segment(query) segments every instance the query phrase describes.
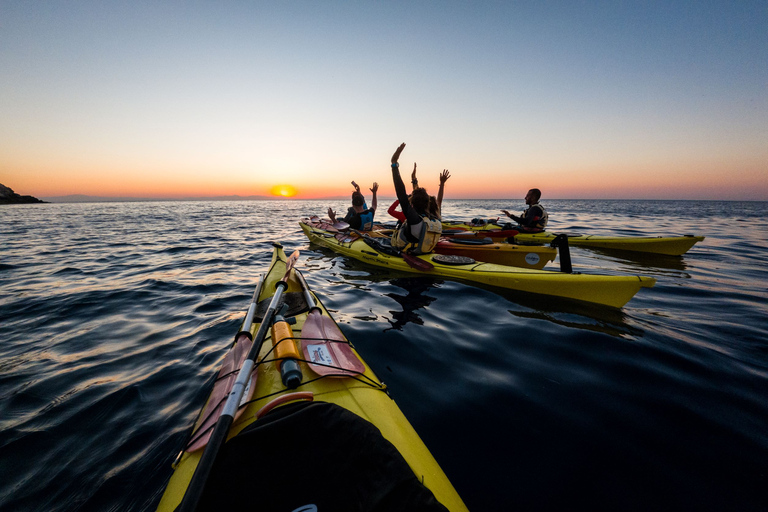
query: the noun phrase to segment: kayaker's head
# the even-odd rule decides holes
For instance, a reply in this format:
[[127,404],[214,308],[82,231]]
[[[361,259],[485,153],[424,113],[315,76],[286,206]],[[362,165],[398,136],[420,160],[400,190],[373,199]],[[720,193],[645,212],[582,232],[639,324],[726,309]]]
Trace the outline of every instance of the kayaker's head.
[[422,214],[429,214],[429,207],[430,197],[426,189],[420,187],[413,190],[410,200],[411,206],[415,209],[417,213]]
[[525,198],[525,203],[528,205],[532,205],[538,203],[541,196],[541,192],[538,188],[534,188],[529,190]]
[[365,201],[364,197],[362,193],[358,191],[356,191],[352,193],[352,205],[355,206],[361,207],[364,205]]

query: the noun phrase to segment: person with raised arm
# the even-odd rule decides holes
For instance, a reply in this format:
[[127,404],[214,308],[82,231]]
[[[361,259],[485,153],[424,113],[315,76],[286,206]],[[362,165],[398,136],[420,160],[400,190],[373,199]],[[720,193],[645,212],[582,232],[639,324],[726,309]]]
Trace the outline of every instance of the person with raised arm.
[[391,246],[415,254],[425,254],[431,252],[438,242],[442,232],[442,226],[439,218],[429,212],[430,197],[426,189],[419,187],[414,183],[415,187],[410,197],[407,193],[406,188],[400,175],[398,160],[406,144],[402,143],[396,150],[391,159],[392,178],[395,189],[405,220],[394,232],[391,239]]
[[[352,184],[355,190],[352,194],[352,206],[348,208],[348,211],[342,221],[347,223],[353,229],[365,231],[370,231],[373,227],[374,216],[377,205],[377,195],[378,185],[375,181],[371,189],[372,195],[372,203],[371,208],[367,207],[364,196],[360,191],[360,187],[352,180]],[[337,221],[336,214],[329,206],[328,213],[329,217],[334,225]]]
[[[444,193],[444,188],[445,182],[450,176],[449,171],[445,168],[439,176],[439,191],[437,197],[433,196],[430,196],[430,201],[429,212],[431,216],[441,218],[441,206]],[[404,222],[405,218],[404,214],[396,209],[400,204],[399,199],[396,199],[388,209],[389,214],[400,222]],[[418,180],[416,176],[416,163],[414,163],[414,168],[411,176],[411,180],[413,189],[418,188]]]

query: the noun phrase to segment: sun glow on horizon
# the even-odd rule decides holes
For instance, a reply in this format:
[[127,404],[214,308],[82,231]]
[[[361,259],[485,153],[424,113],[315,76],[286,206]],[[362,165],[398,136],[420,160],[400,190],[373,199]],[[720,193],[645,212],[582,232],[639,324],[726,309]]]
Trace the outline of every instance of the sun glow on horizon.
[[294,186],[282,184],[284,185],[277,185],[271,188],[271,194],[275,196],[286,197],[292,197],[296,195],[297,191]]

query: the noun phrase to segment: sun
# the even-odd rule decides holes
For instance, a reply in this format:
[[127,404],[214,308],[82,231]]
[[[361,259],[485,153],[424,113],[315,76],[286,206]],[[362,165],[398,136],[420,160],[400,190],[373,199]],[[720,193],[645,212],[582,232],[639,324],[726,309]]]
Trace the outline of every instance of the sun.
[[282,185],[277,185],[271,188],[271,192],[273,196],[290,197],[296,195],[297,191],[293,186],[284,184]]

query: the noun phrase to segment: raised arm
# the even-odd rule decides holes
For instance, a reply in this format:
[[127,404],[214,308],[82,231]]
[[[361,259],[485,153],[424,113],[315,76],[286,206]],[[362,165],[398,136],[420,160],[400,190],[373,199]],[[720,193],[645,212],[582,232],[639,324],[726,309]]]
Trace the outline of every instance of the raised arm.
[[393,182],[397,197],[400,202],[402,209],[405,209],[408,202],[408,196],[402,179],[400,175],[398,160],[406,144],[402,143],[396,150],[391,159],[391,163]]
[[445,170],[440,174],[439,179],[440,180],[439,189],[437,200],[438,207],[441,209],[442,200],[443,200],[445,182],[451,177],[447,169],[443,169]]
[[412,190],[414,190],[419,187],[418,186],[418,180],[416,176],[417,169],[417,165],[414,161],[414,166],[411,177],[412,186]]
[[370,189],[372,193],[372,204],[371,208],[372,210],[376,210],[377,206],[377,194],[378,186],[377,182],[374,182],[372,188],[370,188]]

